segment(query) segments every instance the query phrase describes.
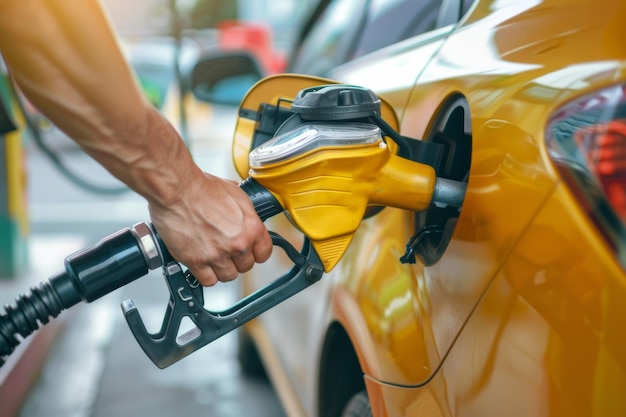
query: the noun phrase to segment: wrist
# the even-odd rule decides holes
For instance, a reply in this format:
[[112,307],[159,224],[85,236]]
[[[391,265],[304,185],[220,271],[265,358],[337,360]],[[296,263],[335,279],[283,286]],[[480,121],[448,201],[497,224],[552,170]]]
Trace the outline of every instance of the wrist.
[[130,169],[136,177],[134,181],[137,185],[137,191],[154,207],[168,207],[177,203],[181,199],[181,190],[186,190],[203,176],[203,172],[195,163],[183,140],[173,127],[165,118],[155,111],[151,116],[147,124],[148,128],[146,132],[147,137],[145,141],[147,147],[144,151],[144,157],[131,166]]

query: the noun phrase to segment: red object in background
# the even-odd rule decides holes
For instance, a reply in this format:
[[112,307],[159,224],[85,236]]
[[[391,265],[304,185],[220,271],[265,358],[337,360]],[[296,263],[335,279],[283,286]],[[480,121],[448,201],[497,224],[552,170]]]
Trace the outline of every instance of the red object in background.
[[220,48],[224,50],[247,50],[253,54],[259,61],[268,74],[275,74],[283,71],[286,65],[286,58],[281,54],[274,50],[272,43],[272,35],[271,30],[267,25],[235,21],[221,21],[217,26],[218,32],[218,43]]

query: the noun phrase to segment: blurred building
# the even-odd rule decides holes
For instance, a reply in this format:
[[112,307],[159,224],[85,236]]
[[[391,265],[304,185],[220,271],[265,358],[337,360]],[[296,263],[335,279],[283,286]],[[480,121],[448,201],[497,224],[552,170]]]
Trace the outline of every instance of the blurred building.
[[[294,32],[304,17],[310,9],[318,0],[136,0],[130,3],[124,0],[102,0],[109,13],[114,26],[123,37],[132,38],[170,33],[171,18],[170,7],[174,1],[181,16],[183,29],[189,30],[193,25],[189,16],[194,9],[207,14],[217,14],[220,18],[229,19],[236,18],[243,21],[267,24],[272,31],[275,48],[282,51],[289,51]],[[217,22],[213,19],[207,19],[203,21],[208,25],[214,26]]]
[[102,3],[109,13],[113,24],[121,35],[125,37],[162,34],[167,32],[169,24],[169,15],[167,11],[167,0],[134,0],[132,3],[124,0],[103,0]]

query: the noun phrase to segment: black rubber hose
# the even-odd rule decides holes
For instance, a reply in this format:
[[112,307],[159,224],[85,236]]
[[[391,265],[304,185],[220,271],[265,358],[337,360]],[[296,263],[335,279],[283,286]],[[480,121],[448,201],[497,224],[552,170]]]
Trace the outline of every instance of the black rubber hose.
[[65,270],[50,277],[48,281],[43,282],[36,287],[31,288],[29,293],[18,296],[13,305],[6,305],[4,313],[0,314],[0,366],[4,365],[6,357],[12,353],[22,340],[59,315],[61,311],[69,308],[82,301],[91,302],[147,274],[149,269],[145,256],[137,240],[130,229],[123,229],[103,239],[96,244],[67,257],[65,261]]
[[51,318],[57,317],[66,307],[62,304],[61,300],[49,282],[44,282],[35,287],[31,288],[30,293],[21,295],[15,300],[15,305],[5,305],[5,313],[0,314],[0,366],[4,365],[6,356],[10,355],[23,339],[49,322]]
[[264,187],[251,177],[250,177],[239,184],[240,188],[247,193],[257,213],[261,219],[263,221],[282,212],[283,208],[275,197]]

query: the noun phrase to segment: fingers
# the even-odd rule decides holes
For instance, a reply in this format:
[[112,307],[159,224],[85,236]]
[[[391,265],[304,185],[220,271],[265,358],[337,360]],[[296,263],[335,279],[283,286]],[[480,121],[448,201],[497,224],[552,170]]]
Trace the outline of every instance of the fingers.
[[218,281],[227,282],[236,279],[240,273],[247,272],[257,263],[265,262],[271,255],[273,247],[272,239],[262,223],[260,231],[251,237],[246,235],[235,238],[231,237],[218,240],[201,241],[190,245],[191,238],[179,238],[176,234],[174,239],[167,239],[162,235],[165,243],[173,257],[186,266],[202,286],[214,286]]
[[[264,262],[270,257],[273,246],[271,238],[265,226],[257,214],[248,196],[234,183],[205,174],[202,181],[197,179],[191,182],[191,186],[184,189],[178,202],[165,206],[153,204],[149,206],[153,225],[155,226],[172,256],[187,267],[199,282],[204,286],[211,286],[220,281],[226,282],[235,279],[240,273],[248,271],[258,262]],[[208,200],[197,196],[211,196]]]
[[231,263],[232,267],[217,267],[215,264],[211,265],[206,265],[199,267],[188,267],[189,270],[202,286],[207,287],[213,286],[219,282],[226,282],[234,280],[238,277],[238,271],[234,268],[234,264]]
[[200,267],[188,267],[191,272],[201,285],[206,286],[212,286],[219,282],[228,282],[236,279],[239,275],[241,273],[249,271],[255,265],[255,259],[250,253],[247,255],[242,255],[222,263],[213,262],[209,265],[204,265]]
[[207,264],[203,264],[199,266],[188,266],[190,271],[202,286],[212,286],[219,282],[228,282],[237,278],[239,274],[246,272],[253,268],[255,264],[265,262],[271,255],[273,245],[268,233],[266,232],[259,236],[251,251],[246,249],[232,252],[230,259],[225,257],[218,260],[211,261]]
[[265,232],[266,233],[261,234],[252,248],[252,252],[254,260],[258,263],[262,263],[268,260],[271,255],[273,248],[273,243],[269,233]]
[[235,255],[231,259],[233,264],[235,268],[238,272],[246,272],[250,270],[254,266],[255,262],[255,258],[252,252],[248,251],[244,251]]

